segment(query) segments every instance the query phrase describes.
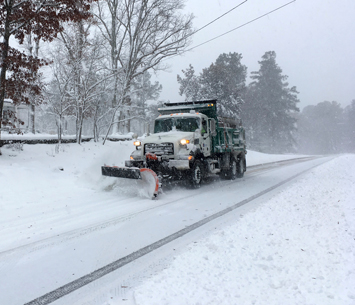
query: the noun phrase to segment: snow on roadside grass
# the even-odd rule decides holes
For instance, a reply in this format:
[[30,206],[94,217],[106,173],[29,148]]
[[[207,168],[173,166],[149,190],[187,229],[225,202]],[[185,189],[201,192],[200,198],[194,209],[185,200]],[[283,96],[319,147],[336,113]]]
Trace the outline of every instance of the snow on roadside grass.
[[135,290],[136,305],[163,304],[273,304],[321,304],[348,305],[355,304],[355,155],[347,155],[335,159],[313,170],[263,204],[240,219],[233,225],[221,229],[216,233],[191,245],[190,249],[175,258],[173,264]]
[[92,141],[80,144],[62,144],[57,154],[55,145],[38,144],[34,145],[23,145],[23,151],[14,150],[6,146],[1,149],[3,154],[0,158],[0,232],[1,236],[0,251],[53,236],[91,223],[102,214],[102,219],[106,217],[103,209],[97,210],[99,202],[111,199],[111,203],[107,203],[106,208],[114,209],[116,205],[112,199],[124,197],[123,190],[131,192],[127,195],[138,197],[136,188],[127,182],[127,187],[120,187],[124,181],[101,176],[101,166],[105,164],[123,166],[124,160],[129,158],[133,145],[132,141],[122,142],[108,142],[104,145]]

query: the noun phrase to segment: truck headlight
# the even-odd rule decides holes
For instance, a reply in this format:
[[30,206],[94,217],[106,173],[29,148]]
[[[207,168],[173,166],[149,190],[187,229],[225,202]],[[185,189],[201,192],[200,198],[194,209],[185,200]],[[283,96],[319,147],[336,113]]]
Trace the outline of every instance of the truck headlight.
[[143,160],[142,157],[141,150],[134,150],[130,156],[130,160],[140,161]]
[[182,139],[181,141],[180,139],[180,144],[183,145],[189,144],[190,142],[190,141],[186,139]]
[[138,141],[134,141],[133,145],[134,143],[134,146],[139,147],[137,146],[141,146],[141,142],[137,140]]

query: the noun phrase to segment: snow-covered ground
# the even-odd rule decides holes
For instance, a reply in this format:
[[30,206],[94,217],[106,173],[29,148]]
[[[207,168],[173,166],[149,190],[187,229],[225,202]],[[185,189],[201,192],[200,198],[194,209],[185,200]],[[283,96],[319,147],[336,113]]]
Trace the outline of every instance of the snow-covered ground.
[[339,157],[313,170],[269,200],[240,218],[231,226],[222,228],[210,236],[193,244],[182,254],[177,256],[171,266],[148,280],[134,291],[136,304],[227,304],[291,304],[348,305],[355,304],[355,155],[348,155]]
[[[103,211],[101,216],[97,214],[97,202],[113,199],[128,197],[145,198],[148,194],[142,190],[137,193],[137,181],[125,181],[101,176],[101,166],[105,164],[109,165],[124,166],[124,161],[129,159],[130,153],[135,149],[131,141],[119,142],[113,142],[107,141],[105,145],[91,141],[80,144],[62,144],[58,150],[55,145],[38,144],[34,145],[23,145],[23,151],[8,145],[2,148],[3,154],[0,158],[0,231],[3,237],[0,243],[0,252],[12,247],[18,246],[42,239],[73,229],[90,224],[93,219],[105,219],[107,211]],[[289,159],[297,156],[267,155],[250,151],[247,156],[248,166],[283,159]],[[86,208],[83,216],[83,208]]]
[[[355,301],[355,155],[344,155],[313,169],[270,199],[236,220],[233,225],[221,228],[216,233],[192,244],[176,257],[168,268],[157,274],[138,287],[131,287],[129,301],[133,304],[331,304],[352,305]],[[117,210],[117,198],[131,198],[127,205],[120,205],[120,211],[132,209],[133,205],[143,204],[147,206],[153,203],[134,187],[130,189],[126,183],[101,176],[100,167],[104,164],[123,166],[124,160],[128,159],[133,147],[131,142],[108,142],[104,146],[100,143],[66,144],[61,146],[58,153],[55,145],[24,145],[23,152],[4,147],[0,159],[0,253],[18,247],[103,220]],[[289,155],[269,155],[248,151],[247,162],[249,166],[268,162],[300,157]],[[122,299],[109,297],[105,305],[121,304]],[[100,201],[106,202],[102,213],[98,212],[97,206]],[[6,262],[0,262],[0,272]]]
[[[101,166],[105,164],[124,166],[124,160],[128,159],[133,147],[131,142],[108,142],[104,145],[100,143],[91,142],[79,144],[62,144],[57,152],[56,145],[37,144],[33,145],[23,145],[23,152],[12,148],[3,147],[0,159],[0,231],[3,237],[0,242],[0,252],[12,247],[18,246],[49,237],[89,224],[94,220],[105,219],[106,214],[100,215],[97,211],[97,203],[114,198],[119,194],[106,191],[114,186],[111,179],[101,176]],[[128,197],[133,190],[127,189]]]

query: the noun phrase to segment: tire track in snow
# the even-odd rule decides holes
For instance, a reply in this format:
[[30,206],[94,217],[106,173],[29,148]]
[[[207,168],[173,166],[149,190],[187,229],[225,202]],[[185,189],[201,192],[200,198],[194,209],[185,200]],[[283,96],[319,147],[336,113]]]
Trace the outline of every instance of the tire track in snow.
[[[26,305],[40,305],[49,304],[62,297],[69,294],[90,283],[128,264],[176,239],[181,237],[211,221],[228,213],[268,193],[298,177],[316,167],[320,165],[318,164],[292,176],[289,178],[280,182],[275,185],[264,190],[246,199],[236,203],[229,207],[182,229],[172,234],[153,243],[134,252],[107,265],[79,278],[60,287],[25,304]],[[272,163],[278,163],[277,161]]]

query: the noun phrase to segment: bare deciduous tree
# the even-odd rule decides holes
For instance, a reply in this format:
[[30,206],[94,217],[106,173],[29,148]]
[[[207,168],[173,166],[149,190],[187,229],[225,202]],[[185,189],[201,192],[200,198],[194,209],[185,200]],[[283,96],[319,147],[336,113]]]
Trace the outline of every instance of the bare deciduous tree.
[[72,103],[71,114],[76,118],[76,135],[77,143],[81,143],[83,123],[84,119],[96,115],[96,119],[93,124],[97,124],[97,112],[102,95],[102,91],[105,91],[106,80],[113,76],[111,74],[107,74],[107,70],[102,68],[102,62],[104,59],[102,52],[102,46],[101,39],[96,35],[89,34],[89,30],[92,24],[89,22],[80,21],[67,26],[66,30],[61,33],[60,43],[62,47],[58,52],[55,61],[59,62],[59,69],[63,69],[62,73],[65,77],[60,80],[62,84],[69,84],[65,87],[66,91],[62,93],[67,96]]
[[51,115],[55,117],[58,135],[58,144],[62,144],[61,143],[63,132],[63,122],[70,113],[72,106],[70,102],[70,96],[68,93],[69,88],[72,81],[72,77],[66,73],[66,70],[61,67],[62,63],[61,61],[55,60],[52,65],[53,78],[48,87],[46,94],[46,96],[48,103],[46,106],[46,113]]
[[[178,54],[186,48],[190,42],[189,38],[192,32],[192,15],[184,15],[180,12],[184,6],[184,0],[103,0],[98,2],[97,13],[98,24],[110,47],[111,68],[115,75],[112,102],[113,109],[111,125],[107,132],[107,136],[111,127],[119,121],[129,121],[130,91],[133,80],[138,76],[151,69],[156,70],[164,69],[167,67],[161,62],[165,59]],[[126,114],[122,111],[126,105]],[[129,125],[126,126],[129,132]]]

